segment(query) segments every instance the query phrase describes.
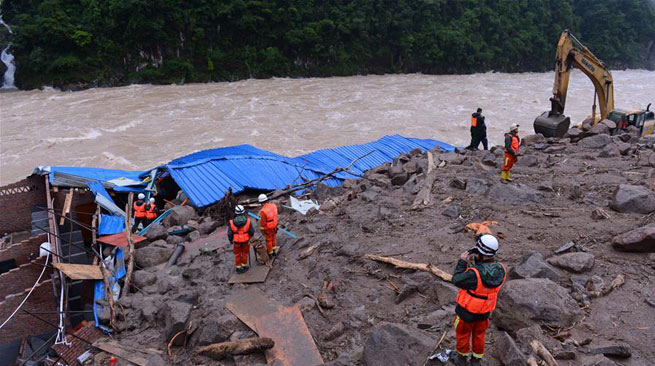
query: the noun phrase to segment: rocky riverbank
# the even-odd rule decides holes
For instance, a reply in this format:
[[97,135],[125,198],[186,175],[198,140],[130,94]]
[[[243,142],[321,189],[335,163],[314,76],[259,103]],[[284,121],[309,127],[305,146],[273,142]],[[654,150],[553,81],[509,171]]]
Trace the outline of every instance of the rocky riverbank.
[[[655,208],[655,139],[587,130],[565,139],[525,138],[512,183],[502,184],[499,178],[502,150],[451,153],[414,151],[337,188],[320,187],[311,195],[323,206],[305,215],[283,208],[280,221],[300,239],[291,239],[278,233],[282,251],[265,284],[251,284],[282,305],[298,305],[322,356],[327,365],[422,365],[443,333],[447,333],[438,350],[453,349],[455,341],[452,326],[456,288],[426,272],[401,270],[362,258],[367,252],[417,263],[429,263],[451,273],[460,253],[473,245],[472,235],[463,229],[468,223],[494,219],[499,224],[491,228],[500,238],[500,258],[510,269],[510,277],[501,293],[487,339],[487,365],[522,365],[533,352],[530,342],[538,339],[561,365],[651,365],[655,355],[651,342],[655,337],[655,254],[655,230],[652,225]],[[247,286],[226,284],[233,269],[233,251],[216,220],[189,212],[179,214],[170,225],[186,225],[196,229],[185,238],[169,236],[163,228],[150,232],[151,243],[136,251],[137,264],[144,267],[134,273],[137,291],[119,300],[118,342],[132,347],[160,349],[163,364],[254,365],[267,363],[261,353],[216,361],[196,354],[193,349],[205,344],[251,337],[256,335],[225,308],[226,298]],[[177,264],[165,270],[161,268],[178,241],[190,241]]]

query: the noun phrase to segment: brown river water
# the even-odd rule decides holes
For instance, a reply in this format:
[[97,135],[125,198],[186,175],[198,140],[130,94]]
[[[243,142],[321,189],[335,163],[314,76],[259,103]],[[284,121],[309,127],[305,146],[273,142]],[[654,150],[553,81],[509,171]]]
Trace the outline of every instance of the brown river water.
[[[88,166],[124,169],[146,169],[198,150],[246,143],[278,153],[295,156],[321,148],[372,141],[388,134],[437,139],[455,145],[468,145],[470,114],[480,106],[486,118],[490,143],[501,143],[503,131],[512,123],[520,123],[522,135],[531,134],[534,118],[549,108],[554,74],[550,73],[489,73],[466,75],[395,75],[294,79],[247,80],[238,82],[160,86],[140,85],[112,88],[99,88],[76,92],[63,92],[52,89],[0,93],[0,186],[28,176],[36,165]],[[640,70],[614,71],[616,106],[645,108],[648,103],[655,102],[655,72]],[[571,76],[566,112],[576,124],[592,112],[593,86],[583,74],[577,71]]]

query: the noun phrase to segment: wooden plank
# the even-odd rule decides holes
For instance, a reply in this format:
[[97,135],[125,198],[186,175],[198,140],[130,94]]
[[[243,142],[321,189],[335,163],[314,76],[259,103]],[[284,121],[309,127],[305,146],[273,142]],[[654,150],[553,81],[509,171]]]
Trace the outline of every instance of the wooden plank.
[[[106,244],[121,247],[128,247],[128,242],[127,237],[125,232],[115,234],[98,237],[97,241]],[[133,234],[131,237],[134,244],[137,244],[148,239],[146,237]]]
[[150,353],[133,348],[120,345],[117,342],[109,340],[99,340],[95,342],[94,341],[93,346],[103,351],[121,358],[127,361],[135,364],[139,366],[147,366]]
[[59,225],[63,225],[65,222],[65,216],[70,213],[74,191],[73,189],[70,189],[67,195],[66,196],[61,216],[60,220]]
[[243,291],[229,297],[226,301],[225,307],[250,328],[257,333],[256,325],[255,325],[257,318],[268,316],[281,310],[283,306],[274,300],[269,298],[260,290],[252,286]]
[[53,266],[57,269],[61,271],[72,280],[102,280],[103,276],[100,267],[96,265],[70,264],[66,263],[54,263]]
[[283,308],[277,312],[257,319],[255,323],[258,333],[260,337],[271,338],[275,343],[274,347],[266,351],[265,353],[268,364],[274,363],[283,366],[316,365],[322,365],[323,361],[310,332],[298,307],[294,306]]
[[234,272],[228,280],[228,284],[245,283],[245,284],[256,283],[261,283],[265,282],[268,275],[270,271],[269,267],[265,265],[254,264],[247,272],[241,274]]

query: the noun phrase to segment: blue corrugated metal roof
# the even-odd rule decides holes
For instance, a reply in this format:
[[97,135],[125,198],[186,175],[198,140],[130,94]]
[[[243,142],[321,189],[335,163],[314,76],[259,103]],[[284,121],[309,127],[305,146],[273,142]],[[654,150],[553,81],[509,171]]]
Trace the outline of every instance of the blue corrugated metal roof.
[[133,180],[140,181],[139,175],[143,173],[143,171],[131,171],[110,169],[83,167],[74,167],[52,166],[50,168],[50,180],[53,180],[55,172],[71,175],[91,180],[97,180],[105,182],[111,180],[121,178],[125,178]]
[[99,194],[105,197],[111,201],[113,202],[113,201],[109,194],[106,190],[104,186],[103,187],[102,182],[95,180],[97,181],[90,181],[85,183],[94,194]]
[[115,216],[111,215],[101,214],[100,222],[98,228],[98,235],[110,235],[119,233],[124,231],[125,227],[125,220],[123,217]]
[[[365,156],[353,164],[352,173],[360,175],[365,171],[392,160],[399,155],[410,151],[416,148],[431,149],[438,146],[447,151],[453,151],[455,147],[435,140],[406,138],[399,135],[391,135],[366,144],[345,146],[329,149],[324,149],[294,158],[290,158],[262,150],[249,145],[245,145],[200,151],[174,160],[165,166],[175,181],[186,194],[194,205],[201,207],[212,204],[220,200],[230,187],[235,194],[246,189],[273,190],[303,182],[302,178],[309,180],[317,178],[340,167],[346,168],[353,160]],[[334,186],[340,184],[343,179],[355,177],[346,173],[338,173],[335,179],[327,179],[324,183]]]

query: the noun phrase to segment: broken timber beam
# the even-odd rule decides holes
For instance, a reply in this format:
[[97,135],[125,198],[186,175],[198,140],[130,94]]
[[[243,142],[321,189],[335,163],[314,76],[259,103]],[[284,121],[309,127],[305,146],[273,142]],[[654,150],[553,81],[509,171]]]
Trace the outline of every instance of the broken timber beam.
[[412,210],[427,206],[431,203],[432,199],[432,189],[438,173],[437,168],[428,173],[426,177],[421,184],[421,188],[414,200],[411,207]]
[[372,254],[365,254],[363,258],[375,261],[380,262],[391,264],[398,268],[419,270],[429,272],[445,281],[450,282],[452,281],[452,275],[430,264],[420,263],[414,263],[396,259],[389,257],[385,257]]
[[252,354],[250,353],[261,352],[274,347],[274,341],[270,338],[262,338],[256,337],[252,338],[240,339],[236,341],[231,341],[211,344],[206,346],[200,347],[196,350],[197,353],[218,360],[222,359],[227,356]]
[[548,366],[559,366],[556,360],[548,350],[542,343],[537,340],[530,341],[530,345],[533,350],[539,357],[543,359]]

